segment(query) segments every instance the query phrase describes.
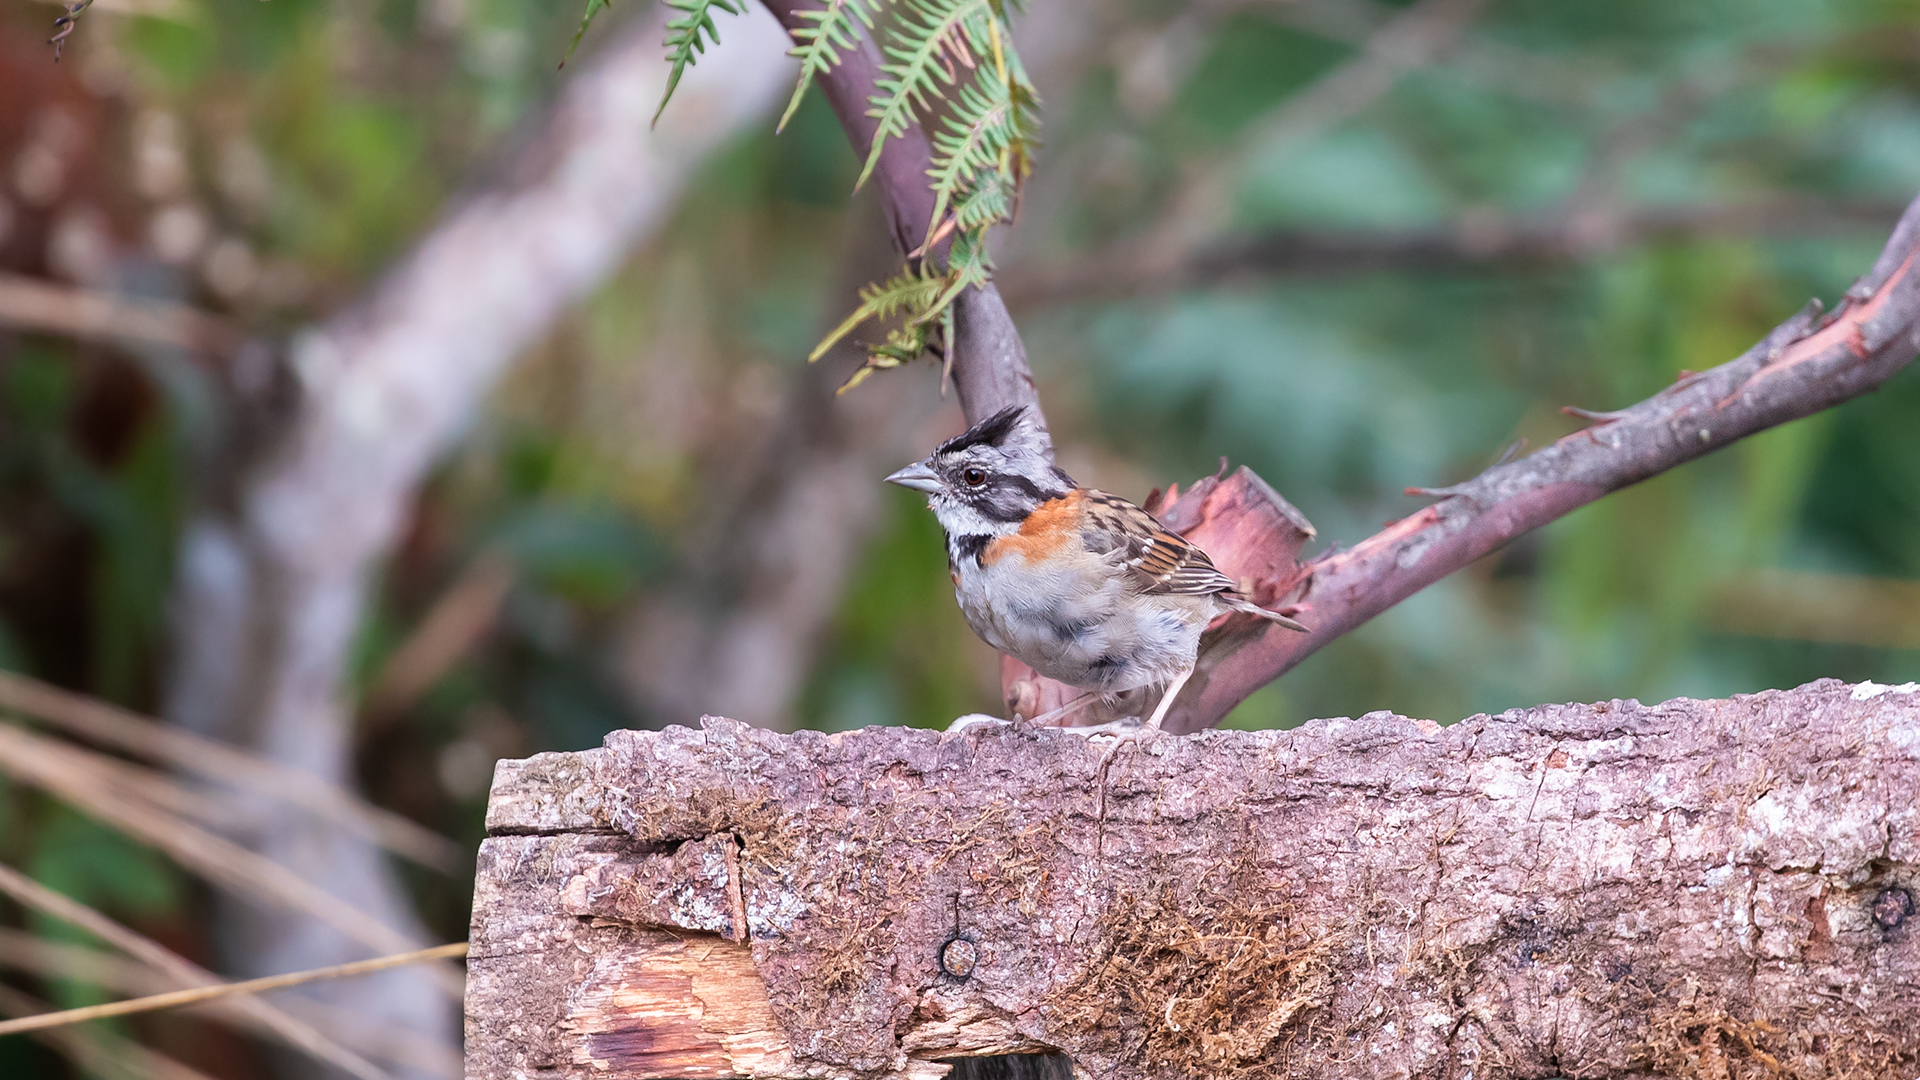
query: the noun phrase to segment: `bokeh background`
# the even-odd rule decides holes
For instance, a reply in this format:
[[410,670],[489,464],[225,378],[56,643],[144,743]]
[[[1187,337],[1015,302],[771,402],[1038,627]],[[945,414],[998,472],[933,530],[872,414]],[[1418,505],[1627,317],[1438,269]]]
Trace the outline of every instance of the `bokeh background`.
[[[1876,0],[1532,4],[1503,0],[1033,0],[1019,42],[1044,96],[1046,150],[997,259],[1069,472],[1132,497],[1244,462],[1301,507],[1327,544],[1350,544],[1422,504],[1401,489],[1449,483],[1581,427],[1560,408],[1617,409],[1740,352],[1814,296],[1831,305],[1869,265],[1920,179],[1920,3]],[[853,354],[803,366],[809,348],[891,264],[872,192],[849,196],[857,163],[817,93],[776,138],[784,75],[683,164],[660,215],[472,391],[451,388],[457,435],[406,494],[391,544],[369,567],[339,680],[340,760],[301,761],[291,735],[271,751],[473,848],[495,758],[594,746],[608,729],[690,723],[707,711],[770,726],[942,725],[963,712],[997,712],[997,665],[954,610],[932,516],[878,478],[961,426],[926,362],[835,397]],[[170,697],[200,625],[181,614],[183,536],[196,519],[245,514],[249,488],[314,395],[292,343],[342,310],[379,301],[382,276],[468,194],[506,183],[549,135],[549,103],[628,38],[657,42],[659,12],[637,1],[603,14],[561,70],[580,11],[526,0],[101,0],[82,14],[58,65],[46,43],[59,5],[18,0],[0,15],[0,668],[206,731]],[[1269,728],[1381,709],[1442,721],[1548,701],[1721,696],[1823,678],[1920,680],[1920,376],[1909,371],[1877,394],[1757,437],[1575,513],[1402,604],[1252,697],[1227,724]],[[0,773],[0,859],[224,972],[271,966],[272,943],[231,933],[213,886],[63,799]],[[159,1018],[115,1027],[217,1078],[299,1067],[199,1019]],[[393,879],[425,939],[464,938],[471,877],[398,868]],[[725,17],[698,74],[741,81],[790,63]],[[17,959],[0,948],[0,982],[62,1005],[99,999],[102,982]],[[18,1038],[0,1040],[0,1076],[102,1073]],[[135,300],[186,337],[63,315],[91,296]],[[0,901],[0,920],[41,940],[89,941]],[[451,1059],[420,1052],[393,1067],[429,1076]]]

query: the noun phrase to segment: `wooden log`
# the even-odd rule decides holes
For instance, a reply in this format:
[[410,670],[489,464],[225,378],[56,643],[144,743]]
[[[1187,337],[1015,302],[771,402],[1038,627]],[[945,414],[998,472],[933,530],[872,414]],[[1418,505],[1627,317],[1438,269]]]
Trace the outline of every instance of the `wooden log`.
[[1826,682],[1725,700],[1550,706],[1440,725],[1384,714],[1316,721],[1291,732],[1212,732],[1115,744],[1062,730],[978,724],[956,733],[900,728],[781,735],[710,717],[697,729],[612,733],[603,748],[502,763],[496,776],[475,897],[467,1013],[468,1078],[940,1077],[953,1057],[1064,1050],[1084,1077],[1915,1077],[1920,1060],[1920,687]]

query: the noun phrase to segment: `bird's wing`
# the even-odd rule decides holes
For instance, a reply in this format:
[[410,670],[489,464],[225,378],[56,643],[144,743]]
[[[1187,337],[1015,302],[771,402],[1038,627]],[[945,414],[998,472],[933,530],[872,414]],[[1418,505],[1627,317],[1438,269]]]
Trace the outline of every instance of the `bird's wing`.
[[1236,583],[1216,568],[1203,550],[1165,528],[1141,508],[1115,495],[1089,489],[1087,525],[1091,547],[1120,559],[1143,593],[1199,595],[1235,591]]

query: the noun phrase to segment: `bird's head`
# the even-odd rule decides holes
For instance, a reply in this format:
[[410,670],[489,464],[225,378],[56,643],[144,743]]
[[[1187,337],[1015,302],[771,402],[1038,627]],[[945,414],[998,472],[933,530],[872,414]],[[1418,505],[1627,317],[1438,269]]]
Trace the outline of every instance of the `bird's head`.
[[1077,486],[1070,476],[1051,463],[1048,438],[1024,405],[1008,406],[936,448],[929,457],[889,475],[886,481],[927,493],[930,505],[950,535],[996,534],[1014,530],[1042,502],[1067,494]]

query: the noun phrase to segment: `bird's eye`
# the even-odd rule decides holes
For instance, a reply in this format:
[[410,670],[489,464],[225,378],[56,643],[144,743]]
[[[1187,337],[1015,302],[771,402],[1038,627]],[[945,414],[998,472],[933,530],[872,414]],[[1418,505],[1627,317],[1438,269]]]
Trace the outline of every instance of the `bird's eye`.
[[979,468],[975,467],[966,469],[963,473],[963,478],[966,484],[971,487],[978,487],[984,484],[987,478],[985,471]]

